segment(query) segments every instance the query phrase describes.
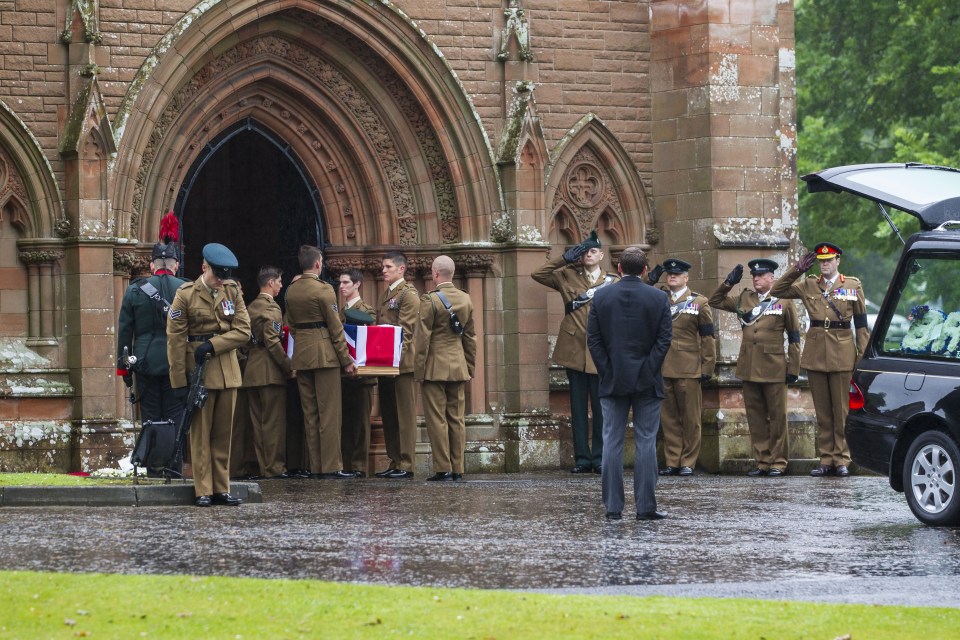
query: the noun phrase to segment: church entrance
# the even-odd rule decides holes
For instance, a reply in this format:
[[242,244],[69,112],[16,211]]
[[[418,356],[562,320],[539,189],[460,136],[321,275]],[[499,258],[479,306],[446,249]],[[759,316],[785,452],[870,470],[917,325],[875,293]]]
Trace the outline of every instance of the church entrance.
[[316,187],[289,145],[256,120],[247,118],[222,133],[205,146],[191,168],[178,195],[175,210],[181,221],[181,239],[183,243],[183,277],[194,279],[199,276],[202,246],[211,242],[223,243],[236,254],[240,265],[234,277],[242,284],[245,300],[249,302],[258,292],[256,276],[261,266],[271,264],[283,269],[285,285],[299,270],[296,253],[302,244],[324,246],[326,237],[322,209]]

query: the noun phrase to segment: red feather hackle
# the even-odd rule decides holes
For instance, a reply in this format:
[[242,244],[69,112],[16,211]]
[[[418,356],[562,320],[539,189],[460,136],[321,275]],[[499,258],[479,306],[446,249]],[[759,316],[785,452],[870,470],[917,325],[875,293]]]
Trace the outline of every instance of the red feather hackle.
[[160,222],[159,235],[159,241],[167,245],[171,242],[177,242],[179,239],[179,223],[177,218],[172,210],[167,215],[162,218]]

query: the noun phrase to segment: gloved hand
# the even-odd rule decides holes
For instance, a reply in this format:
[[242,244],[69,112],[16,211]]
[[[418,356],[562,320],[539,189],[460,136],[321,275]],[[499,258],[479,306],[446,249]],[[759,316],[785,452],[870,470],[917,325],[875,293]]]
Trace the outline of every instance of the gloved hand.
[[813,265],[816,259],[816,252],[810,251],[802,257],[800,259],[797,263],[796,267],[798,271],[802,273],[808,271]]
[[581,243],[570,248],[563,255],[563,259],[568,264],[576,263],[589,249]]
[[733,270],[729,273],[725,280],[725,284],[731,287],[737,284],[742,280],[743,272],[743,267],[741,264],[737,264]]
[[189,393],[189,387],[186,386],[178,388],[173,388],[171,389],[173,396],[175,400],[178,404],[185,404]]
[[648,283],[652,285],[657,283],[661,277],[664,271],[664,267],[658,263],[648,275]]
[[198,366],[206,359],[208,355],[210,356],[214,355],[214,349],[212,343],[208,340],[202,343],[195,351],[195,362]]
[[786,383],[789,384],[795,383],[800,378],[796,375],[792,374],[787,374],[785,378]]
[[126,387],[131,389],[133,385],[133,381],[132,374],[128,372],[128,373],[122,376],[123,381]]
[[712,376],[707,374],[701,374],[700,379],[700,383],[702,384],[710,380]]

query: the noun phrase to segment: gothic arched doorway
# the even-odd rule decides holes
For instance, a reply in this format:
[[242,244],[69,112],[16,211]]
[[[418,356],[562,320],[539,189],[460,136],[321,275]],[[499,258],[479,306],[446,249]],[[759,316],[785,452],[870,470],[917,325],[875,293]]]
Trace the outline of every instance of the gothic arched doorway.
[[237,255],[240,265],[235,277],[243,286],[246,300],[252,299],[257,293],[256,275],[261,265],[270,264],[280,267],[288,278],[300,271],[297,264],[297,250],[303,244],[324,245],[326,236],[321,202],[311,178],[288,144],[254,119],[247,118],[226,130],[205,146],[194,162],[179,192],[175,210],[181,221],[181,238],[184,248],[183,277],[194,278],[200,274],[201,249],[207,242],[218,242],[226,245]]

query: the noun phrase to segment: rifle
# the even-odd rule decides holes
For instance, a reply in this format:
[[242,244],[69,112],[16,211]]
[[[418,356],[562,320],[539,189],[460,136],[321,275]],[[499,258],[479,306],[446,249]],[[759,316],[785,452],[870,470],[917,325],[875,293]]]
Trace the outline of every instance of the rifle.
[[204,360],[197,366],[191,375],[188,393],[185,404],[178,423],[174,446],[174,457],[170,466],[166,471],[171,471],[182,477],[179,473],[172,470],[180,468],[184,441],[189,430],[194,416],[204,405],[208,396],[208,392],[203,382],[204,372],[211,357],[209,353]]

